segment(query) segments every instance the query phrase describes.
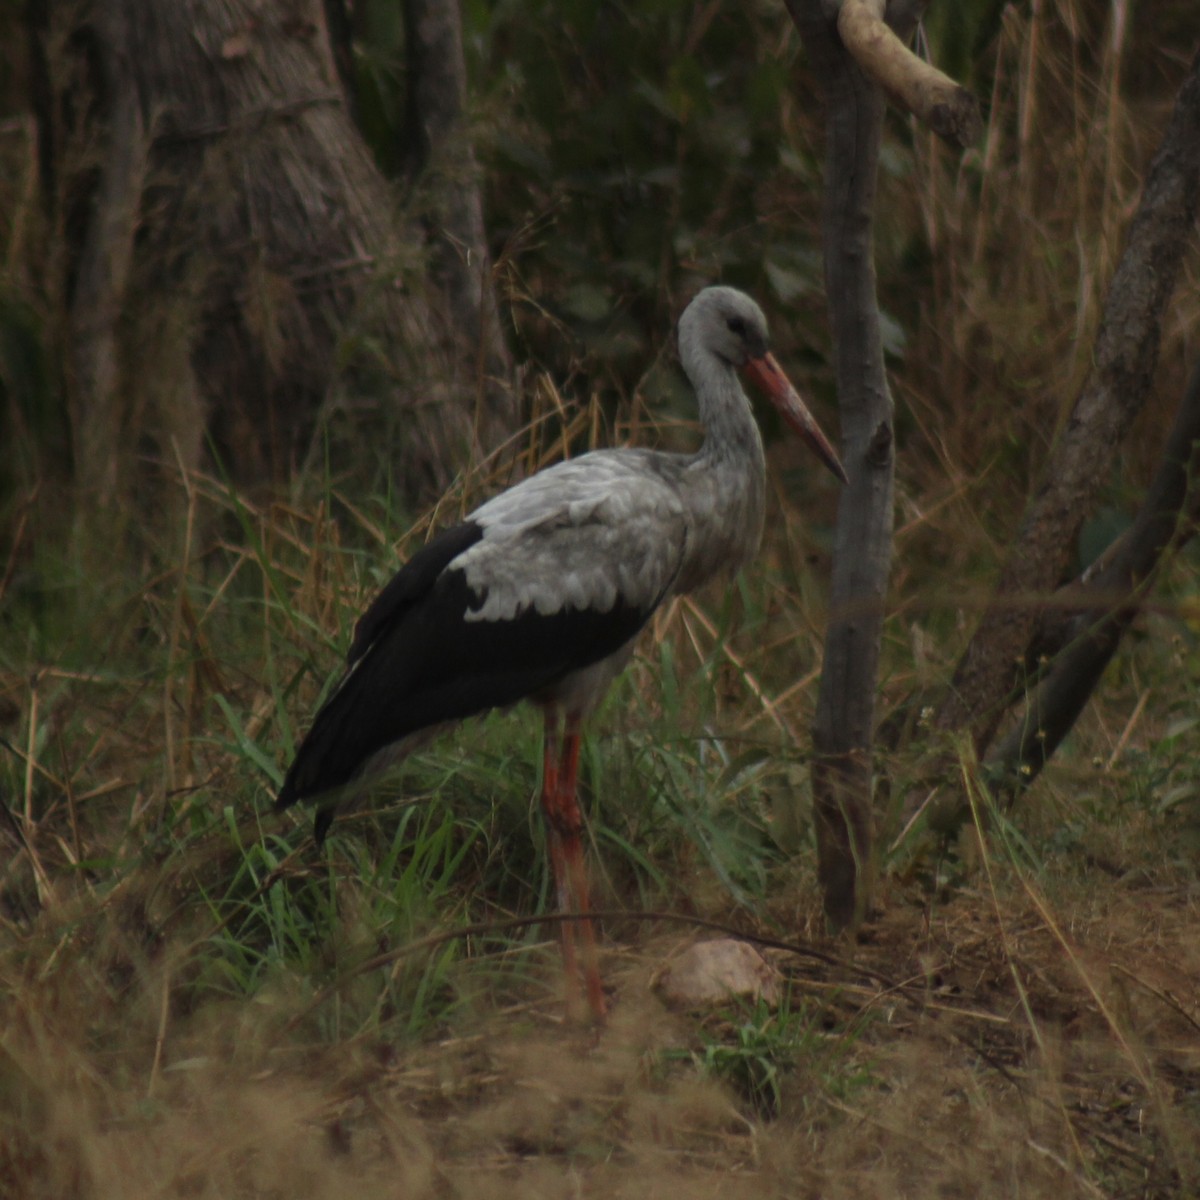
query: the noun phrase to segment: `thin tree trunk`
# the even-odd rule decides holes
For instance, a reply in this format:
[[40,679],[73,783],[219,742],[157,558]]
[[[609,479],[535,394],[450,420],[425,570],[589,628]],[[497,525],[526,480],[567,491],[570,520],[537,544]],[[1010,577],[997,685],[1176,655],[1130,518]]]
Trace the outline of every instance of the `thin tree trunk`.
[[820,0],[788,0],[824,95],[828,140],[823,230],[826,288],[833,335],[844,460],[851,481],[841,494],[831,590],[831,613],[814,728],[813,796],[821,882],[827,918],[838,929],[860,921],[869,902],[872,873],[871,761],[879,648],[891,552],[893,489],[893,408],[884,370],[875,282],[872,223],[884,103],[882,89],[867,79],[845,49]]
[[73,455],[78,489],[84,502],[77,509],[84,514],[117,494],[121,445],[124,434],[119,326],[126,302],[147,167],[149,142],[129,52],[133,35],[127,10],[120,4],[107,4],[97,12],[94,27],[99,89],[107,106],[107,144],[77,260],[73,294],[68,312],[68,341],[73,378],[69,393]]
[[456,367],[456,377],[474,393],[486,419],[510,425],[516,420],[512,363],[500,319],[491,257],[487,244],[478,166],[465,116],[467,84],[459,0],[405,0],[406,45],[409,71],[409,123],[406,158],[412,178],[420,176],[431,255],[430,277],[436,291],[444,353]]

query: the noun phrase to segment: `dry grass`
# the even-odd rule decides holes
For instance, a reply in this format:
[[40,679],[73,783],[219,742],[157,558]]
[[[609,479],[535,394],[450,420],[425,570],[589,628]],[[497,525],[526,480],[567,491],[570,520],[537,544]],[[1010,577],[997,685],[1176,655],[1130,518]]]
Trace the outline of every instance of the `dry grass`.
[[[1190,38],[1173,41],[1171,5],[1151,18],[1129,5],[1068,0],[1060,4],[1007,5],[998,36],[982,58],[988,120],[980,147],[959,159],[922,131],[914,134],[916,178],[883,176],[884,203],[903,207],[912,228],[923,229],[929,276],[917,299],[919,317],[903,370],[894,376],[907,430],[900,525],[906,530],[899,570],[920,568],[930,551],[950,554],[967,577],[983,586],[980,567],[997,565],[1050,445],[1073,404],[1090,367],[1092,345],[1106,292],[1143,179],[1193,49]],[[1200,311],[1195,254],[1189,256],[1164,329],[1157,391],[1130,439],[1105,503],[1124,506],[1151,472],[1183,391]],[[892,302],[898,312],[911,311],[911,293],[903,289]],[[1131,73],[1140,82],[1134,100],[1123,86]],[[887,272],[881,286],[888,304]],[[897,271],[901,289],[910,282]]]
[[[655,967],[694,933],[665,921],[608,923],[604,969],[617,995],[611,1025],[594,1035],[562,1026],[552,934],[470,939],[356,974],[364,959],[423,935],[543,908],[528,815],[536,774],[528,725],[469,731],[434,753],[412,786],[430,820],[397,849],[388,835],[407,809],[355,819],[321,859],[288,819],[262,819],[284,755],[335,663],[348,620],[400,555],[487,492],[582,441],[673,439],[636,404],[610,429],[597,398],[576,407],[547,380],[537,382],[530,429],[415,523],[340,484],[261,505],[170,466],[179,519],[107,560],[56,564],[21,516],[0,569],[0,719],[4,857],[0,864],[0,1194],[27,1197],[505,1196],[1104,1197],[1183,1197],[1200,1193],[1200,902],[1194,738],[1196,561],[1177,561],[1081,726],[1011,824],[998,818],[950,846],[902,842],[888,858],[877,920],[853,946],[823,939],[807,829],[774,832],[801,855],[784,863],[763,832],[774,795],[800,785],[820,642],[823,531],[832,518],[832,493],[773,495],[769,540],[754,575],[731,597],[714,590],[662,613],[628,680],[586,765],[600,796],[592,819],[604,902],[629,910],[652,902],[823,951],[835,964],[774,948],[810,1035],[801,1054],[769,1023],[753,1045],[780,1069],[779,1111],[765,1116],[729,1074],[698,1069],[704,1047],[736,1048],[751,1019],[739,1010],[705,1017],[667,1013],[649,987]],[[946,679],[1041,456],[1082,377],[1104,285],[1170,94],[1177,56],[1131,21],[1122,46],[1104,34],[1113,5],[1012,5],[995,46],[988,137],[963,167],[920,139],[909,178],[889,178],[884,202],[905,230],[919,222],[930,254],[909,349],[893,375],[903,412],[899,531],[880,713]],[[1194,259],[1164,337],[1160,396],[1132,440],[1107,501],[1117,509],[1150,469],[1197,327]],[[735,809],[748,816],[729,845],[704,848],[663,805],[659,789],[716,836]],[[445,878],[419,847],[442,832],[458,860]],[[424,903],[387,894],[410,871]],[[774,480],[798,460],[775,448]],[[903,760],[887,763],[894,786],[904,786]],[[744,853],[745,876],[720,875]],[[1137,69],[1137,103],[1122,83]]]
[[[593,1195],[648,1196],[679,1187],[694,1195],[921,1196],[1159,1196],[1192,1194],[1200,1178],[1195,1129],[1200,1113],[1200,955],[1195,894],[1125,886],[1084,898],[1082,911],[1056,908],[1012,871],[998,869],[983,892],[966,888],[937,910],[896,893],[849,968],[807,971],[789,958],[795,996],[807,996],[821,1013],[828,1049],[789,1074],[776,1120],[755,1119],[730,1089],[663,1060],[665,1051],[695,1043],[696,1020],[664,1012],[646,985],[653,966],[678,939],[664,934],[609,952],[605,969],[620,994],[611,1025],[597,1036],[562,1028],[552,1000],[476,1014],[438,1040],[399,1046],[383,1031],[330,1045],[288,1032],[297,998],[269,988],[253,1000],[174,1011],[169,966],[145,964],[120,983],[102,976],[100,948],[78,939],[55,956],[27,942],[28,977],[6,978],[1,1151],[24,1196],[557,1195],[565,1188]],[[891,978],[891,987],[867,980],[867,968]]]

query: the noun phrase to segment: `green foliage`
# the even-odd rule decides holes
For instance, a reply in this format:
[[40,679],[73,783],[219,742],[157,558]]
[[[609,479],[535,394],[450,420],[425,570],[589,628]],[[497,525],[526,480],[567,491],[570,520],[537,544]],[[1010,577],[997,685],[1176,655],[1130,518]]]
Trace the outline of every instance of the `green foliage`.
[[1003,11],[1010,0],[958,0],[954,3],[937,3],[929,5],[923,19],[923,26],[933,61],[952,78],[980,93],[979,83],[986,78],[992,64],[984,61],[988,46],[998,34]]
[[491,209],[500,229],[518,230],[529,221],[530,202],[554,220],[539,240],[549,274],[597,288],[598,296],[576,304],[574,314],[587,323],[603,308],[610,313],[647,288],[670,286],[681,270],[716,272],[730,268],[745,285],[761,279],[765,261],[763,231],[754,227],[761,214],[762,188],[785,167],[786,141],[782,127],[788,61],[755,49],[766,29],[753,12],[718,9],[710,22],[681,0],[653,5],[578,3],[569,6],[545,5],[535,14],[514,6],[497,8],[485,27],[475,27],[478,70],[517,99],[514,124],[496,133],[492,149],[499,167],[519,164],[535,176],[515,207],[507,192],[495,190]]
[[699,8],[682,0],[660,0],[652,5],[579,0],[566,5],[534,1],[466,8],[467,42],[479,113],[476,142],[486,173],[489,230],[516,306],[523,353],[551,363],[561,358],[564,331],[571,338],[576,367],[627,398],[669,332],[670,315],[700,283],[722,279],[776,299],[789,314],[819,306],[820,267],[811,225],[817,171],[795,129],[789,95],[797,41],[781,13],[752,6]]
[[[663,1062],[691,1062],[702,1074],[729,1085],[757,1119],[769,1120],[780,1116],[787,1097],[795,1097],[800,1107],[805,1109],[830,1096],[842,1102],[876,1081],[872,1067],[856,1054],[856,1044],[864,1029],[861,1023],[838,1033],[827,1025],[828,1012],[820,1006],[788,997],[775,1009],[763,1001],[743,1005],[740,1011],[710,1021],[701,1030],[700,1046],[692,1049],[674,1049],[663,1052]],[[793,1076],[799,1076],[800,1086],[789,1086]]]
[[1170,833],[1165,851],[1171,864],[1182,868],[1187,875],[1195,876],[1200,846],[1200,765],[1195,750],[1200,721],[1189,702],[1178,706],[1168,719],[1161,735],[1145,748],[1131,752],[1126,788],[1117,801],[1148,814],[1154,823]]

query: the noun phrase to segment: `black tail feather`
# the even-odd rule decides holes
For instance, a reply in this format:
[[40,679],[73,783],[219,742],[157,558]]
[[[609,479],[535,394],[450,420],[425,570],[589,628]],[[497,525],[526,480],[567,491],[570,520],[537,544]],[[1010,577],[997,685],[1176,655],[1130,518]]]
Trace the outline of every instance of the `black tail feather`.
[[335,809],[331,807],[319,809],[315,814],[313,830],[314,839],[318,849],[323,847],[328,831],[333,822],[335,814]]

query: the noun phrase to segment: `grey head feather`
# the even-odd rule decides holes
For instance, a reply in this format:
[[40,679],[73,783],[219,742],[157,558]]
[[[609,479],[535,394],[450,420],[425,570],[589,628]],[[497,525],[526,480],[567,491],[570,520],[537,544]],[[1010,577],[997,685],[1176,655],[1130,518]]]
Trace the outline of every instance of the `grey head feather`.
[[768,349],[768,334],[766,317],[757,303],[746,294],[733,288],[719,285],[703,289],[692,301],[679,320],[679,343],[681,360],[695,387],[700,388],[700,382],[693,373],[693,368],[713,356],[734,369],[742,367],[750,356],[759,356]]

